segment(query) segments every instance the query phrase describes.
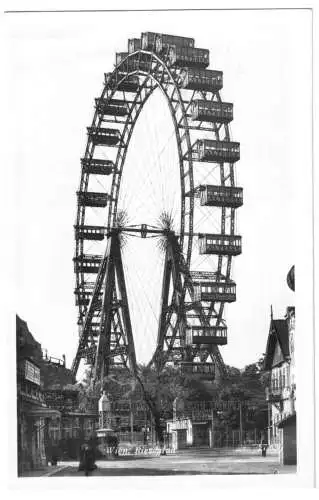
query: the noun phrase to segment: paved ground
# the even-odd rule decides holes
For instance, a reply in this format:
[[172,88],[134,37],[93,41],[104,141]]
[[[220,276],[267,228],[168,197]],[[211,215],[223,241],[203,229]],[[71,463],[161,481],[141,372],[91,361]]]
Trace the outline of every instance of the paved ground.
[[[113,459],[102,461],[97,461],[97,469],[89,474],[92,476],[133,476],[156,475],[189,475],[208,474],[212,475],[237,474],[272,474],[276,473],[283,474],[296,472],[296,466],[280,466],[277,456],[260,457],[260,454],[230,452],[220,452],[209,450],[193,450],[182,451],[172,456],[164,456],[152,458],[130,457]],[[83,476],[84,472],[78,472],[78,463],[75,462],[59,463],[60,468],[54,473],[54,477],[61,476]]]
[[68,468],[68,463],[63,463],[62,461],[59,465],[54,467],[50,466],[41,467],[40,469],[25,471],[23,473],[20,477],[36,477],[47,476],[49,477],[55,475],[59,472],[67,468]]

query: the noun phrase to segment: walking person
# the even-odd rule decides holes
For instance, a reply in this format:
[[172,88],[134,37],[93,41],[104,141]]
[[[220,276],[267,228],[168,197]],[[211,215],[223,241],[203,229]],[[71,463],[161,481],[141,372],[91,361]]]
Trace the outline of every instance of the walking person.
[[84,444],[82,444],[80,448],[80,457],[78,471],[83,471],[85,468],[85,455],[86,445]]
[[80,451],[80,461],[78,470],[80,471],[84,471],[85,475],[88,476],[90,471],[92,471],[97,468],[96,464],[95,463],[95,455],[93,447],[85,443],[81,446]]
[[267,439],[263,439],[261,444],[262,456],[262,457],[266,457],[267,447],[268,449],[268,444],[266,440]]

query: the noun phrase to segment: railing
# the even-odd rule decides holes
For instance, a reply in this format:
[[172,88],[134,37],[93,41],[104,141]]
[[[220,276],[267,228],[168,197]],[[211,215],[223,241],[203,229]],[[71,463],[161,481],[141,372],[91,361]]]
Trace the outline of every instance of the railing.
[[62,359],[51,356],[43,355],[43,359],[51,363],[61,366],[65,367],[65,360],[64,358]]
[[227,432],[223,431],[212,431],[212,448],[224,448],[250,447],[257,448],[260,444],[265,435],[265,431],[259,429],[245,430],[241,431],[239,430],[232,430]]
[[273,385],[269,387],[266,388],[265,392],[267,401],[277,401],[289,397],[291,393],[291,387],[287,385],[284,385],[281,384],[277,385]]
[[120,444],[126,442],[128,442],[132,444],[146,444],[146,434],[143,432],[137,432],[133,431],[135,432],[121,432],[117,433],[118,438]]

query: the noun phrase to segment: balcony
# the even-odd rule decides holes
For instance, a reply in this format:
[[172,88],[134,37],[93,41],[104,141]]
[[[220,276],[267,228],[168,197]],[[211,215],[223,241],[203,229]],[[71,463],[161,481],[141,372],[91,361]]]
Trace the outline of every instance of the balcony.
[[202,254],[227,255],[235,256],[241,254],[241,236],[230,235],[212,234],[203,234],[198,236],[199,246],[199,253]]
[[85,306],[89,304],[94,288],[95,284],[95,282],[87,282],[83,285],[76,288],[75,287],[74,293],[76,297],[75,302],[76,300],[76,306],[81,305]]
[[226,141],[220,141],[204,139],[205,140],[198,140],[196,141],[194,150],[197,155],[197,161],[206,162],[210,162],[225,163],[223,162],[234,163],[240,159],[240,145],[238,142]]
[[174,66],[188,67],[201,68],[206,68],[209,64],[209,50],[205,49],[173,46],[169,50],[169,57],[170,63]]
[[100,322],[92,322],[89,327],[88,332],[94,336],[95,336],[99,335],[101,324]]
[[80,306],[85,306],[89,305],[91,299],[92,293],[93,292],[85,292],[76,290],[75,292],[74,292],[76,296],[75,303],[77,306],[82,305]]
[[[78,306],[88,306],[90,302],[92,296],[92,292],[85,292],[76,290],[74,293],[75,293],[76,297],[75,304]],[[99,294],[99,298],[94,305],[95,309],[99,310],[101,308],[102,304],[102,294]],[[82,324],[82,323],[83,322],[79,323]]]
[[280,387],[267,387],[265,391],[266,399],[266,401],[273,402],[273,403],[280,402],[283,398],[282,399],[283,387],[278,386]]
[[191,375],[189,376],[196,375],[200,377],[198,378],[213,380],[215,377],[215,366],[213,363],[197,362],[180,362],[181,369],[182,375]]
[[228,123],[233,120],[233,104],[224,102],[200,100],[195,100],[192,105],[191,112],[192,119],[195,121],[201,121],[219,123]]
[[179,48],[194,48],[194,46],[195,42],[193,38],[177,36],[173,35],[163,34],[157,34],[156,39],[156,52],[160,53],[161,52],[167,50],[170,46],[175,46]]
[[98,273],[102,259],[103,258],[99,255],[98,255],[83,254],[78,256],[73,259],[74,262],[75,272],[86,273]]
[[104,239],[105,235],[105,227],[103,226],[97,226],[81,225],[79,226],[75,226],[75,238],[81,240],[88,240],[101,241]]
[[99,175],[109,175],[113,172],[115,167],[113,162],[109,160],[93,159],[82,158],[81,161],[82,167],[84,172],[88,174]]
[[131,56],[127,53],[116,53],[116,63],[119,72],[123,71],[129,73],[136,71],[141,71],[148,72],[151,66],[152,58],[150,54],[140,53]]
[[106,207],[109,199],[109,195],[107,193],[95,192],[91,192],[85,191],[83,192],[79,192],[77,193],[78,197],[78,202],[80,206],[102,208]]
[[[197,282],[210,281],[214,281],[218,279],[218,277],[217,273],[208,271],[190,271],[191,277],[194,283]],[[223,277],[221,274],[221,279],[223,279]]]
[[236,285],[233,281],[229,283],[204,283],[196,287],[194,297],[195,301],[204,302],[226,302],[230,303],[236,301]]
[[227,327],[223,326],[192,326],[187,328],[186,329],[186,345],[212,344],[213,345],[227,345]]
[[243,205],[243,189],[239,187],[221,186],[211,185],[204,186],[200,186],[200,202],[201,206],[209,206],[222,207],[237,208]]
[[185,77],[182,84],[182,88],[193,90],[200,90],[212,92],[216,92],[222,89],[223,85],[223,74],[221,71],[217,71],[204,69],[188,68],[186,72]]
[[128,104],[124,100],[116,99],[104,99],[100,98],[95,100],[96,104],[95,106],[98,114],[102,116],[107,115],[123,117],[128,115],[129,109]]
[[119,91],[130,92],[134,93],[138,91],[139,85],[139,80],[138,76],[132,75],[127,78],[123,80],[124,74],[119,72],[112,73],[105,73],[105,85],[112,90],[115,89]]
[[117,129],[103,128],[93,127],[87,127],[89,138],[93,144],[93,145],[98,146],[115,146],[120,142],[121,138],[121,132]]
[[236,301],[236,283],[231,280],[227,280],[221,277],[218,278],[215,273],[203,272],[197,271],[199,272],[191,272],[194,289],[194,298],[195,302],[232,302]]
[[145,32],[141,34],[141,44],[143,50],[154,51],[160,52],[169,47],[167,46],[174,45],[186,47],[194,47],[194,39],[191,38],[151,32]]

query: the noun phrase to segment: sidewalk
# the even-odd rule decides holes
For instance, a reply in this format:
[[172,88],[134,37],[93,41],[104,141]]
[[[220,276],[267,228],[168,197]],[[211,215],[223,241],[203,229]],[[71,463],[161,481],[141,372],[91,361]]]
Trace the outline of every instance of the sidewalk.
[[[260,451],[245,449],[236,450],[230,449],[196,449],[178,450],[176,454],[156,457],[142,456],[127,456],[111,457],[105,460],[96,460],[97,469],[92,472],[89,476],[110,476],[177,475],[213,474],[217,475],[252,474],[296,474],[296,466],[284,466],[280,464],[278,454],[270,454],[262,458]],[[82,476],[83,472],[78,470],[78,461],[58,462],[57,466],[48,467],[26,473],[23,477]]]
[[54,475],[60,472],[69,467],[69,463],[67,462],[62,463],[62,461],[59,465],[55,466],[50,466],[42,467],[39,469],[35,469],[27,471],[24,471],[20,476],[19,474],[19,478],[32,477],[49,477]]
[[[259,474],[294,474],[296,471],[296,466],[284,466],[279,463],[278,457],[271,456],[265,457],[254,454],[217,454],[210,451],[198,450],[192,450],[184,453],[178,453],[175,455],[155,457],[151,458],[147,457],[143,459],[134,457],[129,457],[123,458],[119,457],[114,460],[99,460],[96,462],[97,468],[89,475],[94,476],[137,476],[152,475],[156,476],[177,475],[205,475],[209,474],[216,475]],[[77,462],[69,462],[64,470],[55,474],[57,476],[78,476],[84,474],[78,471]]]

